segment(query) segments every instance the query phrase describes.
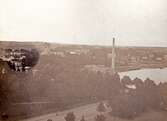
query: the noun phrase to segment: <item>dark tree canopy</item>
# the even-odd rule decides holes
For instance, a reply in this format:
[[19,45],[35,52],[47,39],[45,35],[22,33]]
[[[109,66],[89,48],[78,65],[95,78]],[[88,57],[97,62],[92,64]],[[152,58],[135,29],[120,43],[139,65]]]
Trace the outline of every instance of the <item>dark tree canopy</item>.
[[105,121],[106,119],[106,118],[103,114],[99,114],[101,115],[97,115],[95,118],[95,121]]
[[100,102],[97,108],[97,111],[100,112],[105,112],[106,110],[106,109],[103,102]]
[[68,114],[64,117],[66,121],[75,121],[76,117],[73,112],[68,112],[70,113],[66,113]]
[[86,121],[84,116],[83,115],[80,121]]
[[28,50],[29,49],[10,49],[6,50],[7,57],[12,59],[9,61],[8,62],[9,67],[13,70],[18,71],[24,71],[28,68],[31,68],[36,65],[39,59],[39,53],[36,49],[32,49]]

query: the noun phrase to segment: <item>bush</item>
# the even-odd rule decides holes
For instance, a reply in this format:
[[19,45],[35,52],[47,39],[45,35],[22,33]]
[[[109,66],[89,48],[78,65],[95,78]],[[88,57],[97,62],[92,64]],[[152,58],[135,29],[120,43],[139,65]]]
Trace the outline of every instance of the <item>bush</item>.
[[97,111],[100,112],[105,112],[106,110],[106,109],[103,102],[100,102],[100,103],[97,108]]
[[85,121],[85,119],[83,115],[80,121]]
[[104,115],[100,114],[101,115],[97,115],[95,118],[95,121],[105,121],[106,119],[106,117]]
[[112,109],[111,115],[116,116],[121,118],[125,118],[130,119],[135,117],[139,115],[143,112],[144,112],[145,108],[145,105],[144,100],[143,100],[136,96],[124,95],[120,95],[122,96],[119,96],[111,101],[110,100],[110,104]]
[[68,112],[65,118],[66,121],[75,121],[76,118],[73,112],[69,112],[69,114]]

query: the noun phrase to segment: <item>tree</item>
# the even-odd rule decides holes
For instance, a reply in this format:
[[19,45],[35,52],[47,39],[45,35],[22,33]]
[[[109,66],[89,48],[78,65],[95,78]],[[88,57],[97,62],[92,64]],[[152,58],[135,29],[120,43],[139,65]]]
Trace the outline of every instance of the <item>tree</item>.
[[100,102],[97,108],[97,111],[100,112],[105,112],[106,110],[106,109],[103,102]]
[[95,118],[95,121],[105,121],[106,119],[106,117],[104,115],[100,114],[101,115],[97,115]]
[[10,76],[10,72],[9,74],[6,62],[0,60],[0,113],[3,109],[4,112],[4,108],[8,105],[7,103],[9,102],[9,98],[8,100],[10,93],[9,84],[8,77]]
[[68,121],[75,121],[76,118],[73,112],[71,112],[67,113],[67,115],[65,116],[65,120]]
[[116,96],[120,94],[123,87],[122,87],[119,74],[117,73],[113,75],[106,73],[105,76],[104,81],[105,79],[104,83],[106,83],[107,97],[108,98],[110,99],[115,97]]
[[139,98],[135,96],[129,95],[131,94],[125,94],[127,95],[123,94],[125,95],[119,95],[115,98],[112,100],[110,100],[110,105],[112,109],[111,115],[114,116],[122,118],[130,119],[135,117],[139,115],[144,112],[145,108],[145,104],[142,99]]
[[145,80],[144,85],[144,92],[145,90],[144,96],[146,104],[148,108],[157,109],[161,108],[160,107],[159,101],[160,102],[161,102],[161,98],[162,98],[160,94],[159,95],[158,87],[153,80],[150,80],[149,78]]
[[143,90],[144,84],[144,83],[141,79],[137,78],[136,77],[133,81],[136,87],[136,88],[140,90],[140,89]]
[[128,76],[124,76],[121,80],[122,84],[125,85],[132,84],[132,81],[130,77]]
[[47,121],[52,121],[52,119],[48,119]]
[[80,121],[85,121],[85,119],[83,115]]

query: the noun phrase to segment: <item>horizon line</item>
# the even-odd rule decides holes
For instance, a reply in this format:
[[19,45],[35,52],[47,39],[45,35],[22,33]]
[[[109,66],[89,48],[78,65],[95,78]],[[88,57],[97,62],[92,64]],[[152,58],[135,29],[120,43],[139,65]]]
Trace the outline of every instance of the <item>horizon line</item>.
[[[81,46],[95,46],[108,47],[112,47],[112,44],[108,45],[110,44],[106,45],[108,44],[93,44],[89,43],[91,44],[87,43],[80,43],[68,42],[70,43],[66,42],[68,43],[62,42],[56,42],[52,41],[38,40],[24,40],[26,41],[22,40],[0,40],[0,42],[9,42],[24,43],[46,43],[53,44],[68,45],[74,45],[78,46],[76,45]],[[163,48],[167,48],[167,44],[166,46],[161,46],[149,45],[151,46],[145,45],[138,45],[140,46],[134,45],[123,45],[117,44],[115,41],[115,46],[118,47],[147,47],[160,48],[158,47]]]

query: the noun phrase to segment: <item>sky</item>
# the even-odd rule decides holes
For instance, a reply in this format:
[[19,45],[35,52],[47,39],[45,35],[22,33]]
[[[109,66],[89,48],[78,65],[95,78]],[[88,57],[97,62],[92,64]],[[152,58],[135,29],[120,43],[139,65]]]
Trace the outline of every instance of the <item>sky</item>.
[[112,38],[115,37],[117,45],[130,46],[167,46],[167,0],[0,0],[0,40],[13,41],[40,41],[60,43],[80,44],[103,45],[112,45]]

